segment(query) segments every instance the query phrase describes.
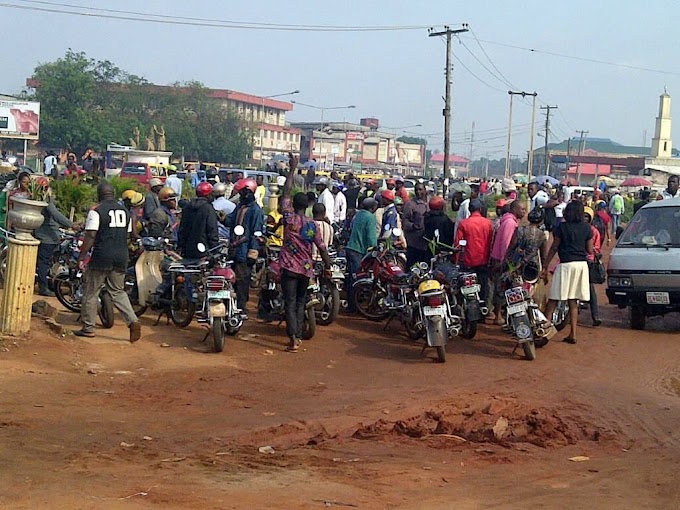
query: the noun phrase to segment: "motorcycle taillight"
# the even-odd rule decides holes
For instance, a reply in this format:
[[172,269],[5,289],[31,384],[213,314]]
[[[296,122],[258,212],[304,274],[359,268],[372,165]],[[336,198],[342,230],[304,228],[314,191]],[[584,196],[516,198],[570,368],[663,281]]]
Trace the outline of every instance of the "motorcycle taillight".
[[206,279],[206,286],[207,290],[212,291],[219,291],[224,289],[225,285],[225,279],[221,277],[211,277]]
[[477,283],[477,278],[476,274],[468,274],[463,277],[463,286],[467,286],[465,287],[476,285]]
[[437,307],[442,305],[443,303],[443,296],[440,294],[432,296],[430,296],[426,297],[426,300],[427,306],[433,307]]

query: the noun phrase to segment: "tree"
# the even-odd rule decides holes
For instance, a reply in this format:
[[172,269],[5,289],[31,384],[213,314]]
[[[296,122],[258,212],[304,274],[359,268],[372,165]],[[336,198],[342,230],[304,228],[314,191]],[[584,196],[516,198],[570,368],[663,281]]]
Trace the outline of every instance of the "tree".
[[125,72],[109,61],[97,61],[79,53],[68,50],[63,58],[36,67],[34,73],[35,88],[24,93],[25,98],[41,101],[41,144],[45,146],[70,148],[80,155],[88,146],[100,151],[113,142],[127,145],[135,126],[142,134],[140,142],[143,148],[144,137],[151,132],[153,124],[166,126],[167,150],[178,153],[182,150],[196,159],[227,163],[243,163],[251,153],[250,135],[235,112],[219,106],[207,93],[207,89],[197,82],[177,83],[170,87],[159,87],[148,82],[144,78]]

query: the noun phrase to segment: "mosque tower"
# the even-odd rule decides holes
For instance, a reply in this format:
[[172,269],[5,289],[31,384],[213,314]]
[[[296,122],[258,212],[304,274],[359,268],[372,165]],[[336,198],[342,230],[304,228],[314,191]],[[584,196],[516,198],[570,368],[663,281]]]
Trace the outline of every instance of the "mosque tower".
[[654,158],[671,158],[672,147],[671,132],[671,116],[670,112],[671,106],[671,98],[664,88],[664,93],[660,96],[659,109],[659,114],[656,119],[655,135],[652,141],[651,156]]

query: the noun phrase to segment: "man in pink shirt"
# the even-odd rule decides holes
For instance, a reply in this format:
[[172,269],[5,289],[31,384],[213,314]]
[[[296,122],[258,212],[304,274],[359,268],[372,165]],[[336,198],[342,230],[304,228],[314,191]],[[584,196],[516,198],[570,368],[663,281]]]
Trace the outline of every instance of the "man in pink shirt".
[[505,262],[507,249],[519,225],[519,221],[525,216],[526,212],[525,207],[520,200],[514,200],[510,206],[510,212],[506,213],[501,219],[500,225],[493,242],[490,261],[490,274],[492,274],[494,279],[494,305],[496,324],[503,324],[500,312],[503,302],[500,290],[500,277],[505,269]]

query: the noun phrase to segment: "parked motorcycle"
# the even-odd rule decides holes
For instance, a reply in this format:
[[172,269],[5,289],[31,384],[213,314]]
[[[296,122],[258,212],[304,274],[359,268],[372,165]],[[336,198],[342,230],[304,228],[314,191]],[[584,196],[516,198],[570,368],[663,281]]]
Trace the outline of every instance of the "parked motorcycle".
[[[78,261],[80,253],[80,247],[83,242],[83,233],[78,234],[64,234],[56,254],[56,258],[52,267],[51,274],[55,274],[52,281],[55,294],[59,302],[67,309],[80,314],[84,289],[83,290],[82,272],[78,266]],[[99,298],[98,314],[104,328],[111,328],[114,324],[114,311],[113,300],[105,288],[100,291]]]
[[[344,274],[340,269],[338,265],[334,263],[328,271],[325,268],[323,262],[316,262],[314,268],[315,296],[319,303],[315,307],[316,323],[325,326],[332,324],[338,316],[340,307],[340,293],[344,280]],[[332,261],[335,257],[331,256]]]

